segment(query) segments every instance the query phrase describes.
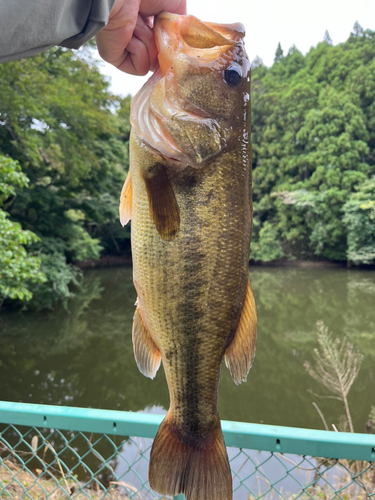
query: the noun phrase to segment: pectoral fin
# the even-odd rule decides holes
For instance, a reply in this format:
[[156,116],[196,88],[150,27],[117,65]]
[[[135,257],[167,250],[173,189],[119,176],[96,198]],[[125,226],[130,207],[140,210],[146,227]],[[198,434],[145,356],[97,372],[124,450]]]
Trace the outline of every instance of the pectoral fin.
[[161,362],[161,355],[159,350],[156,346],[144,324],[140,309],[138,304],[133,319],[133,327],[132,334],[134,354],[137,365],[141,373],[152,379],[154,378]]
[[245,299],[237,330],[233,339],[225,352],[225,363],[229,370],[234,381],[237,385],[246,380],[249,371],[255,354],[257,322],[257,315],[255,303],[250,283],[248,282]]
[[121,192],[120,199],[119,213],[121,225],[124,226],[128,223],[131,218],[132,214],[132,182],[131,175],[130,171],[129,171]]
[[177,234],[179,229],[180,221],[179,207],[170,182],[162,164],[158,164],[144,174],[144,179],[146,186],[149,204],[150,215],[162,240],[171,241]]

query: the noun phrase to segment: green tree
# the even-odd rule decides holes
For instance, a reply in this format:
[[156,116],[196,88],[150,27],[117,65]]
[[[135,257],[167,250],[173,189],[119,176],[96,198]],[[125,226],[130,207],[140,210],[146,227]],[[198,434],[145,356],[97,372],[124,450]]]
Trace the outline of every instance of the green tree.
[[355,264],[371,264],[375,263],[375,176],[358,187],[358,191],[351,194],[348,201],[344,204],[343,209],[344,214],[343,221],[346,228],[347,236],[347,260]]
[[260,231],[259,232],[259,239],[252,242],[251,251],[251,258],[255,260],[265,261],[266,262],[275,260],[280,259],[284,257],[284,253],[280,245],[279,241],[279,237],[277,229],[269,222],[265,222]]
[[370,170],[370,166],[362,160],[368,155],[369,151],[367,144],[368,134],[363,114],[360,108],[353,103],[352,98],[346,94],[338,92],[329,86],[320,91],[318,102],[318,108],[310,110],[306,117],[305,123],[296,136],[297,140],[304,146],[305,154],[301,155],[309,171],[313,173],[303,184],[311,193],[315,193],[312,201],[307,210],[306,224],[311,228],[310,245],[315,255],[321,255],[333,260],[346,260],[346,239],[345,228],[342,221],[342,207],[350,193],[358,186],[365,181]]
[[361,25],[360,25],[358,21],[355,21],[354,25],[353,26],[352,36],[353,34],[356,38],[357,37],[363,36],[363,29]]
[[[47,297],[47,287],[54,301],[69,296],[69,284],[76,283],[77,271],[70,265],[76,261],[98,259],[103,248],[108,253],[121,253],[129,250],[129,230],[120,231],[121,226],[118,222],[118,198],[128,167],[129,112],[130,98],[119,98],[109,92],[109,84],[100,73],[88,47],[76,53],[59,47],[29,59],[0,65],[0,85],[3,90],[0,94],[0,147],[4,153],[17,160],[30,181],[28,190],[24,192],[22,197],[17,197],[9,208],[10,218],[38,236],[40,241],[34,245],[39,254],[47,281],[35,288],[35,293]],[[53,301],[47,300],[50,307]]]
[[[354,227],[348,218],[349,204],[343,209],[348,200],[354,200],[357,193],[375,173],[375,36],[371,30],[357,30],[358,37],[351,35],[345,44],[333,46],[325,35],[325,41],[312,48],[305,57],[293,46],[284,58],[279,45],[273,66],[269,69],[256,66],[253,71],[252,104],[253,186],[254,210],[254,249],[259,244],[261,231],[265,226],[274,228],[278,235],[278,241],[287,258],[343,260],[352,259]],[[358,208],[357,213],[367,217],[368,234],[372,234],[372,223],[366,214],[372,211]],[[363,259],[357,256],[355,262],[369,262],[371,251],[369,246]]]
[[251,67],[254,71],[254,69],[259,67],[263,65],[263,60],[258,56],[257,55],[251,63]]
[[280,62],[284,56],[283,50],[280,43],[279,41],[275,54],[274,62]]
[[324,34],[324,38],[323,39],[328,45],[332,45],[332,43],[333,43],[329,33],[327,29]]
[[286,68],[286,77],[289,78],[300,70],[305,66],[305,59],[301,52],[297,48],[294,44],[288,51],[288,55],[284,58],[283,62]]
[[26,248],[38,241],[38,237],[30,231],[23,230],[20,224],[11,221],[7,212],[3,210],[14,198],[16,194],[16,189],[21,189],[27,187],[28,183],[28,178],[22,173],[18,163],[0,154],[0,306],[7,299],[16,299],[22,301],[29,301],[32,297],[32,293],[30,289],[30,285],[44,282],[46,278],[44,274],[40,271],[40,259]]

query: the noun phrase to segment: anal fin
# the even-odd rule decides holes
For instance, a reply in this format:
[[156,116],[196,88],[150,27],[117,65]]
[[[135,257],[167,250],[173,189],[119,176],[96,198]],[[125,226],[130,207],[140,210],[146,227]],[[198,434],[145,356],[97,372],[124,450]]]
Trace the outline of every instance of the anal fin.
[[132,182],[131,175],[130,171],[129,171],[121,192],[120,199],[119,213],[121,225],[124,226],[128,223],[132,216]]
[[225,352],[225,363],[229,370],[234,381],[237,385],[246,380],[249,371],[255,354],[257,323],[257,315],[255,303],[251,287],[250,281],[248,280],[245,299],[240,319],[235,335]]
[[159,350],[155,344],[144,324],[139,305],[138,305],[134,314],[132,335],[134,354],[137,365],[141,373],[152,379],[154,378],[161,362],[161,355]]
[[162,164],[157,164],[144,175],[144,179],[146,186],[149,204],[149,209],[150,215],[162,240],[170,241],[177,235],[180,223],[180,218],[179,207],[169,179]]

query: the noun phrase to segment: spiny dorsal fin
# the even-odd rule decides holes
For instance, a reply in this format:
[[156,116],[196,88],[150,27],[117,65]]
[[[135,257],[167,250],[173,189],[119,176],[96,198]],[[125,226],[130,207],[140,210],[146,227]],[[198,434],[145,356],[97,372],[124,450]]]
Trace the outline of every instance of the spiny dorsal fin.
[[144,324],[139,305],[138,305],[134,314],[132,335],[134,354],[137,365],[141,373],[152,379],[154,378],[161,362],[161,355],[159,351]]
[[234,381],[237,385],[246,380],[249,371],[255,354],[257,323],[257,315],[255,303],[251,287],[250,280],[248,282],[245,299],[237,330],[233,339],[225,352],[225,363],[229,370]]
[[144,179],[146,186],[149,204],[150,215],[162,240],[171,241],[178,233],[180,222],[179,208],[170,182],[162,164],[156,164],[151,171],[145,172]]
[[132,214],[132,182],[131,175],[130,171],[129,171],[121,192],[120,199],[119,213],[121,225],[124,226],[128,223],[131,218]]

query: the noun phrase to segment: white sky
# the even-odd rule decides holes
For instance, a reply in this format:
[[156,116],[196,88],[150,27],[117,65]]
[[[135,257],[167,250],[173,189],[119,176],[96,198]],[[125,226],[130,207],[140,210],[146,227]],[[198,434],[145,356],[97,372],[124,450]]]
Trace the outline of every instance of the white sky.
[[[335,45],[345,41],[348,37],[356,19],[364,29],[369,28],[375,31],[375,0],[199,0],[187,0],[188,13],[194,15],[203,21],[222,23],[242,22],[246,28],[246,48],[251,61],[258,55],[268,67],[272,64],[278,42],[280,42],[285,54],[293,44],[304,54],[313,46],[323,39],[324,33],[327,28]],[[112,79],[112,91],[117,94],[135,94],[149,77],[134,77],[123,73],[106,63],[102,63],[101,71]]]

